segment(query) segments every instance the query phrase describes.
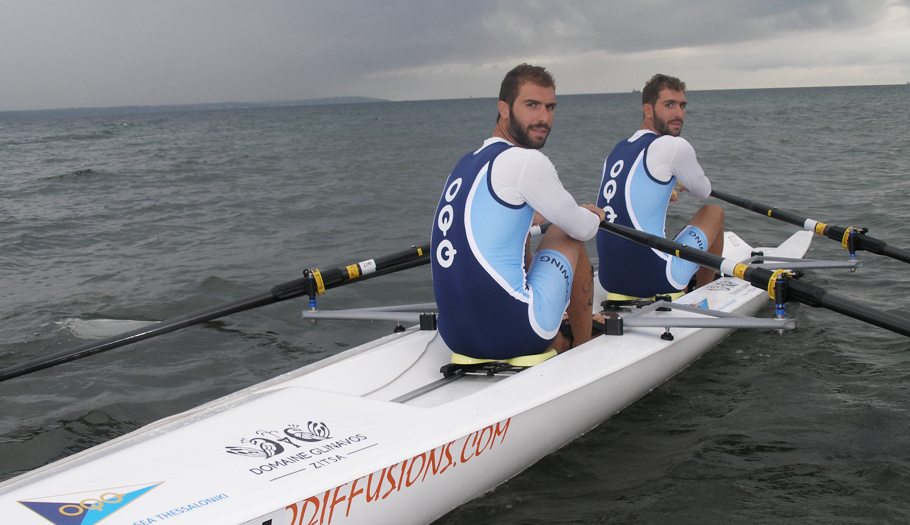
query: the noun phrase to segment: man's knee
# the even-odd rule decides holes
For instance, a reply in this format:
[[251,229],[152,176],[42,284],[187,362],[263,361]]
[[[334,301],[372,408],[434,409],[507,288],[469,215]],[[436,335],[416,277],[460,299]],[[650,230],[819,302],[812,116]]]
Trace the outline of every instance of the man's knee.
[[569,260],[574,270],[580,255],[584,250],[584,243],[571,237],[555,225],[551,225],[547,231],[538,247],[537,251],[547,249],[559,252]]
[[688,224],[698,227],[709,237],[709,240],[714,238],[718,234],[723,231],[724,219],[724,209],[715,205],[706,205],[697,211]]
[[715,205],[705,205],[700,209],[698,213],[703,213],[705,218],[709,223],[714,224],[722,225],[725,219],[724,210],[722,207]]

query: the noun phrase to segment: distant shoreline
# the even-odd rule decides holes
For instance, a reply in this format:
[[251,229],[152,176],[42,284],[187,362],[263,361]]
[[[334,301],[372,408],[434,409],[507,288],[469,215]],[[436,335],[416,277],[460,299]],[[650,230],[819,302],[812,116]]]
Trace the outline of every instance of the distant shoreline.
[[288,101],[260,102],[233,102],[146,106],[129,106],[74,108],[36,110],[0,111],[0,120],[23,120],[103,116],[158,114],[181,112],[208,111],[243,109],[254,109],[276,107],[286,107],[391,102],[385,99],[352,96],[348,97],[335,97]]
[[[144,115],[185,112],[291,107],[375,103],[418,102],[429,102],[448,99],[402,100],[393,100],[354,96],[283,101],[259,102],[232,102],[136,106],[91,107],[31,110],[0,111],[0,122],[4,121],[111,116]],[[750,88],[712,89],[708,90],[693,89],[688,91],[693,94],[702,91],[752,91],[775,90],[806,90],[885,87],[902,87],[906,84],[887,84],[883,85],[868,85],[796,87]],[[640,90],[632,88],[631,93],[627,91],[618,93],[577,93],[559,95],[563,97],[599,95],[628,96],[640,95]],[[494,94],[488,97],[467,97],[462,100],[496,99]],[[905,85],[910,87],[910,81]]]

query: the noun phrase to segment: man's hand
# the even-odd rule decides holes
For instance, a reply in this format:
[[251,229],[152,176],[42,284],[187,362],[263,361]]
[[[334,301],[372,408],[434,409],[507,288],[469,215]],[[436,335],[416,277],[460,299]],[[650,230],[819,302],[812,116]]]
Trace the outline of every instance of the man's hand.
[[669,201],[671,203],[677,203],[679,200],[679,193],[689,191],[680,183],[678,181],[676,187],[671,194]]
[[606,214],[604,210],[598,207],[593,204],[582,204],[581,207],[586,209],[596,214],[599,218],[602,223],[606,219]]

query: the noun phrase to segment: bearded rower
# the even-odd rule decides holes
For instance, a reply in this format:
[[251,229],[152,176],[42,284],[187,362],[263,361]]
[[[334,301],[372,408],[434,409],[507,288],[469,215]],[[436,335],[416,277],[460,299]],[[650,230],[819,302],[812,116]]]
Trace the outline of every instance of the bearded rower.
[[[583,242],[594,237],[605,212],[592,204],[579,205],[561,184],[554,166],[541,151],[549,134],[555,116],[555,81],[544,68],[522,64],[508,73],[502,83],[498,105],[498,119],[492,136],[478,149],[464,156],[447,179],[435,215],[432,236],[432,271],[435,296],[439,311],[438,332],[452,351],[476,359],[504,359],[571,348],[573,341],[558,331],[565,312],[573,328],[575,346],[591,339],[593,286],[591,266]],[[544,217],[552,223],[532,256],[529,249],[529,228]]]

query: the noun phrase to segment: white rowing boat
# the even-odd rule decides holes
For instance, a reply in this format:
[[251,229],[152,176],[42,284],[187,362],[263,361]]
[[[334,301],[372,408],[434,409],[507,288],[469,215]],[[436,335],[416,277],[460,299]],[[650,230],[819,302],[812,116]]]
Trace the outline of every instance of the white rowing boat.
[[[792,321],[730,318],[753,315],[767,299],[767,293],[733,277],[724,277],[675,301],[670,312],[651,308],[623,312],[623,335],[606,335],[531,368],[502,370],[494,374],[454,374],[445,379],[439,371],[453,356],[432,327],[412,327],[152,424],[131,433],[0,484],[0,513],[3,523],[78,525],[150,524],[299,525],[354,523],[427,524],[459,505],[495,487],[592,428],[679,372],[739,326],[792,328]],[[811,243],[811,232],[798,232],[777,248],[759,248],[766,257],[802,258]],[[736,261],[748,258],[754,249],[728,231],[724,257]],[[667,326],[672,326],[672,338],[665,336]],[[596,304],[606,297],[599,289]]]

